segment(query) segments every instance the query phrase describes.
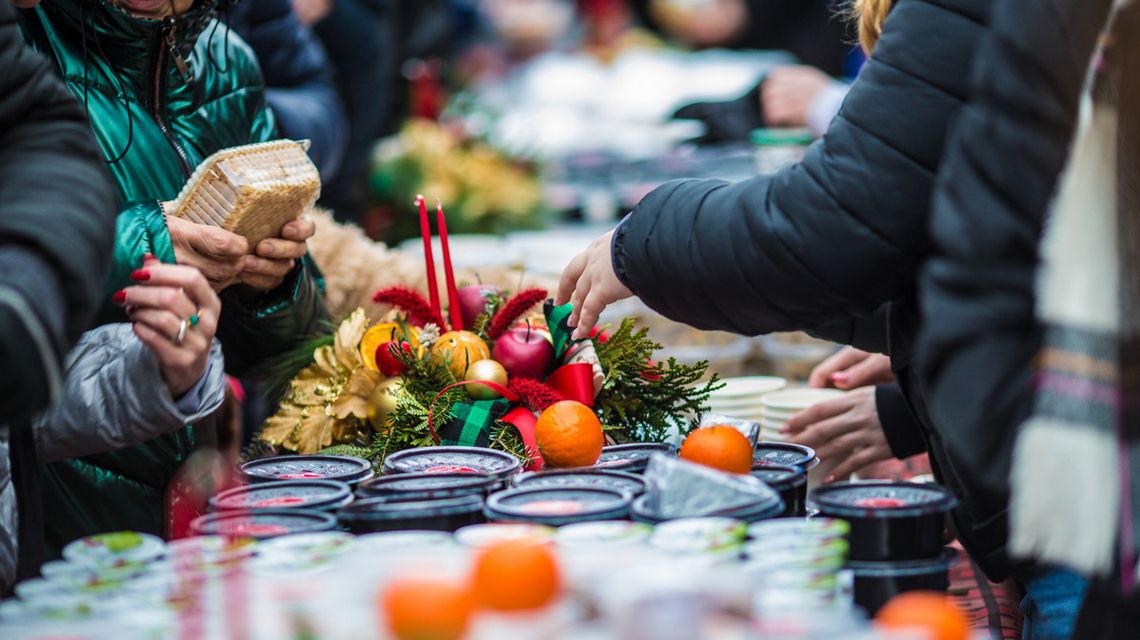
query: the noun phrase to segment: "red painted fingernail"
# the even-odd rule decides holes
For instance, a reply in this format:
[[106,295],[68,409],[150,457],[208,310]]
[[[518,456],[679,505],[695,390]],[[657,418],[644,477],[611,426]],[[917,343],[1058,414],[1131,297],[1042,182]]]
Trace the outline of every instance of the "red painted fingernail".
[[146,281],[150,279],[151,275],[149,271],[145,269],[140,269],[132,272],[131,279],[139,282]]
[[120,290],[113,294],[112,300],[114,304],[122,305],[126,300],[127,294],[125,288],[124,290]]

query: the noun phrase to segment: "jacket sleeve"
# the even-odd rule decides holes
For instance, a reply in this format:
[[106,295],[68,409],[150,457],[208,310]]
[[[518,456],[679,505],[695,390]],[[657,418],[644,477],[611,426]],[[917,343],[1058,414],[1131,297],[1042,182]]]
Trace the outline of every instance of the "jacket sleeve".
[[255,374],[268,361],[296,348],[312,337],[328,317],[323,298],[323,278],[310,256],[298,261],[294,269],[279,287],[269,292],[253,293],[240,287],[232,287],[222,292],[222,313],[219,323],[218,338],[223,344],[227,373],[236,376]]
[[311,140],[309,153],[325,181],[331,179],[339,166],[347,135],[346,121],[342,104],[334,86],[330,63],[322,45],[312,32],[298,21],[288,0],[261,0],[234,5],[230,10],[229,24],[253,49],[263,69],[267,100],[275,115],[280,134],[289,138]]
[[916,270],[927,249],[926,217],[935,169],[940,161],[947,123],[962,105],[968,89],[962,62],[983,32],[986,17],[978,3],[957,3],[950,0],[913,0],[901,2],[892,12],[881,41],[853,87],[826,135],[810,148],[804,160],[777,173],[733,184],[716,180],[687,180],[668,183],[648,194],[615,233],[613,260],[618,277],[651,307],[669,317],[700,328],[726,330],[744,334],[812,328],[871,313],[882,304],[914,289]]
[[58,373],[63,355],[91,322],[101,298],[114,230],[114,191],[79,103],[52,72],[48,62],[26,47],[18,31],[14,9],[5,1],[0,8],[0,137],[0,243],[4,248],[0,269],[0,360],[7,364],[0,368],[0,422],[12,421],[48,404],[51,389],[58,388]]
[[875,391],[876,412],[892,454],[900,460],[925,452],[927,447],[922,435],[922,427],[897,383],[876,386]]
[[34,425],[37,452],[44,463],[117,449],[143,442],[201,420],[217,409],[224,399],[225,381],[220,347],[215,340],[200,386],[197,405],[189,414],[182,411],[163,382],[158,363],[152,353],[134,335],[130,324],[118,323],[99,327],[86,333],[66,359],[67,372],[63,395],[53,408],[39,417]]
[[948,450],[979,485],[1005,494],[1017,426],[1028,416],[1032,403],[1031,362],[1040,344],[1040,330],[1035,319],[1034,288],[1042,223],[1065,161],[1076,120],[1079,96],[1094,43],[1111,4],[1109,0],[1005,0],[995,5],[990,35],[981,46],[973,73],[974,95],[954,128],[944,164],[939,173],[931,223],[933,254],[922,273],[921,303],[926,322],[920,338],[918,371],[928,390],[930,416],[941,429]]

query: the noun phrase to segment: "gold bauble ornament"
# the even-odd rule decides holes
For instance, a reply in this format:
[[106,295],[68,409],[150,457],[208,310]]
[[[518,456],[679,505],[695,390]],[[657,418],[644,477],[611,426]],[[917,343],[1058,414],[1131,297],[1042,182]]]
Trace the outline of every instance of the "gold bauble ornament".
[[486,343],[475,333],[467,331],[453,331],[442,334],[432,346],[431,350],[432,356],[436,361],[446,364],[457,380],[464,380],[471,364],[490,358],[490,351]]
[[402,390],[403,384],[400,378],[395,377],[383,380],[378,383],[370,394],[367,400],[368,409],[367,414],[369,422],[378,433],[385,433],[391,427],[390,416],[396,410],[398,403],[398,395]]
[[[497,361],[490,359],[485,359],[471,363],[464,380],[470,381],[477,380],[493,382],[505,387],[508,382],[508,376],[504,367]],[[475,384],[470,384],[464,386],[472,400],[494,400],[502,395],[488,386]]]

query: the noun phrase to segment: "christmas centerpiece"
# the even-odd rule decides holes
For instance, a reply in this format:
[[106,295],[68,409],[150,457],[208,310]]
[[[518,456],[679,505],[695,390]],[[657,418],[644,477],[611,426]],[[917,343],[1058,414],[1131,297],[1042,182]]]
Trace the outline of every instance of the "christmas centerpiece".
[[301,353],[305,367],[290,380],[277,412],[265,422],[258,441],[276,453],[331,453],[365,458],[378,466],[392,454],[412,448],[440,445],[491,447],[515,455],[531,470],[545,466],[570,467],[594,465],[606,444],[666,441],[672,432],[690,432],[717,382],[715,374],[706,380],[707,364],[683,365],[672,359],[652,360],[658,345],[627,319],[611,333],[599,332],[587,339],[573,341],[569,325],[570,305],[553,306],[545,290],[531,289],[509,293],[482,284],[457,288],[451,265],[443,207],[436,210],[448,303],[445,316],[436,282],[429,217],[422,196],[417,201],[428,277],[428,297],[407,288],[393,287],[377,291],[373,299],[394,309],[383,318],[370,319],[359,309]]

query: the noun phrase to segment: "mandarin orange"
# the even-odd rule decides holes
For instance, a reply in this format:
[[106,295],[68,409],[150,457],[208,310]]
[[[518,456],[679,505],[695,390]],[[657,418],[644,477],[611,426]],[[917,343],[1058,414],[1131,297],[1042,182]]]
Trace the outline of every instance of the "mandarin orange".
[[482,550],[476,559],[472,579],[472,589],[475,599],[488,608],[503,611],[513,611],[537,609],[551,603],[561,592],[561,573],[557,559],[550,544],[544,541],[524,539],[498,542]]
[[397,640],[460,640],[467,629],[475,607],[475,603],[467,585],[442,579],[405,577],[392,580],[380,593],[379,604],[387,619],[388,629]]
[[734,427],[723,425],[712,425],[699,428],[690,433],[683,443],[678,456],[683,459],[731,473],[746,474],[750,472],[753,460],[753,448],[747,438]]
[[965,614],[944,594],[930,591],[915,591],[898,595],[888,602],[877,614],[875,618],[876,622],[885,628],[894,629],[912,628],[926,631],[933,640],[966,640],[969,634],[968,622]]
[[569,399],[552,404],[539,415],[535,428],[536,444],[547,466],[554,467],[572,467],[589,466],[595,464],[599,458],[604,444],[604,435],[601,423],[592,409],[584,404]]

